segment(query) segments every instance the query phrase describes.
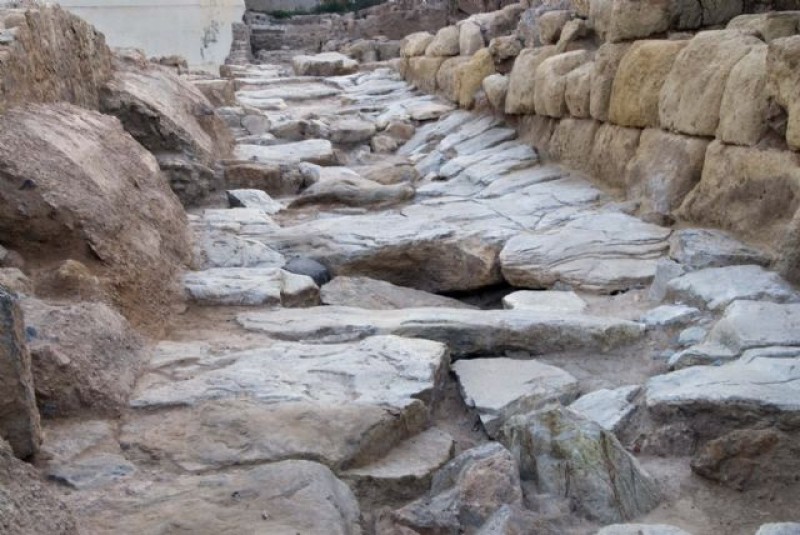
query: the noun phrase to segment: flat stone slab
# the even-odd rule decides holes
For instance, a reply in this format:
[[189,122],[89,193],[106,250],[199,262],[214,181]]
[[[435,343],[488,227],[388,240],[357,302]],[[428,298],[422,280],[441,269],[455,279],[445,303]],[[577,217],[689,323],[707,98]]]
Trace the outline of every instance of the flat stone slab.
[[615,433],[621,430],[629,420],[636,408],[632,401],[642,389],[637,384],[613,389],[603,389],[592,392],[580,397],[576,401],[569,405],[570,409],[598,423],[602,428]]
[[475,308],[458,300],[410,288],[398,286],[387,282],[366,277],[358,277],[338,276],[321,288],[320,295],[323,304],[378,310],[429,307],[462,308]]
[[262,190],[252,189],[238,189],[226,191],[229,203],[232,208],[240,207],[245,208],[258,209],[270,215],[274,215],[285,208],[282,203],[273,199],[267,193]]
[[796,535],[800,534],[800,523],[792,522],[784,522],[782,523],[771,523],[762,525],[756,533],[755,535]]
[[185,274],[183,281],[186,294],[194,302],[204,305],[250,306],[311,306],[319,303],[319,289],[310,277],[299,275],[274,267],[220,267]]
[[264,163],[297,164],[303,162],[309,162],[324,165],[333,165],[336,161],[331,142],[327,140],[315,139],[269,146],[253,145],[236,145],[234,152],[236,159]]
[[506,350],[522,350],[537,354],[572,349],[588,349],[605,350],[634,341],[642,335],[644,327],[637,323],[622,320],[581,315],[544,314],[527,311],[449,309],[445,308],[424,308],[382,311],[379,315],[369,310],[338,307],[317,307],[300,310],[285,309],[272,311],[242,313],[237,316],[237,322],[246,329],[267,334],[275,339],[324,343],[332,343],[357,340],[370,336],[391,334],[408,337],[435,340],[448,345],[453,355],[496,354]]
[[170,532],[198,533],[253,533],[321,535],[352,535],[359,532],[360,507],[352,492],[327,468],[320,464],[302,460],[291,460],[212,475],[165,477],[148,485],[133,486],[128,493],[101,495],[88,504],[84,498],[83,524],[90,526],[93,534],[135,535],[163,532],[166,521]]
[[579,385],[577,379],[562,369],[533,360],[516,360],[504,358],[460,360],[451,366],[457,377],[462,395],[466,404],[477,410],[487,434],[493,438],[504,422],[512,416],[529,412],[554,402],[565,404],[574,400],[579,394]]
[[756,265],[767,266],[771,260],[767,254],[755,248],[742,243],[724,231],[704,229],[682,229],[674,232],[670,240],[670,257],[680,263],[693,270],[714,267],[722,267],[734,265]]
[[707,341],[726,347],[736,355],[750,349],[779,346],[800,346],[800,304],[780,304],[768,302],[748,301],[736,301],[727,308],[722,318],[711,330]]
[[341,90],[329,85],[317,82],[310,82],[302,84],[293,84],[277,85],[261,89],[252,89],[237,91],[236,95],[238,103],[263,110],[275,109],[277,101],[292,102],[311,100],[317,100],[336,96],[340,94]]
[[677,302],[698,306],[702,306],[711,310],[721,310],[735,300],[753,300],[768,301],[780,303],[800,301],[800,294],[787,282],[776,273],[768,271],[760,266],[749,265],[705,269],[688,273],[669,282],[667,286],[667,298]]
[[284,256],[267,245],[255,239],[239,236],[233,233],[222,230],[199,228],[194,228],[194,254],[198,267],[202,269],[234,267],[269,267],[280,268],[284,266],[286,262]]
[[[299,402],[355,403],[404,407],[433,393],[448,362],[448,352],[444,345],[433,341],[387,336],[376,336],[352,343],[325,345],[282,343],[247,350],[215,352],[206,344],[161,342],[152,360],[150,372],[141,379],[130,402],[132,407],[145,408],[194,405],[202,401],[237,398],[258,400],[264,403]],[[336,308],[326,307],[332,314]]]
[[540,233],[522,233],[508,241],[500,255],[501,268],[506,279],[513,286],[533,288],[546,288],[560,282],[588,291],[605,292],[621,291],[650,284],[655,274],[657,261],[667,250],[670,230],[643,222],[633,217],[619,213],[602,213],[573,220],[558,228]]
[[683,305],[663,305],[648,311],[640,316],[639,320],[649,327],[670,327],[687,323],[695,319],[700,315],[700,311],[696,308]]
[[741,420],[751,422],[760,418],[794,427],[800,426],[800,359],[796,358],[758,358],[744,359],[719,366],[696,366],[651,378],[646,385],[646,403],[648,408],[657,415],[664,417],[680,414],[684,415],[705,414],[720,421]]
[[574,292],[568,291],[519,291],[506,295],[502,301],[504,309],[515,310],[530,310],[542,312],[575,313],[579,314],[584,312],[588,308],[588,304]]
[[386,456],[367,465],[345,471],[341,477],[355,489],[357,495],[373,497],[377,494],[393,500],[410,499],[428,490],[434,473],[451,459],[455,444],[453,439],[448,433],[434,428],[425,431],[404,441],[391,450]]

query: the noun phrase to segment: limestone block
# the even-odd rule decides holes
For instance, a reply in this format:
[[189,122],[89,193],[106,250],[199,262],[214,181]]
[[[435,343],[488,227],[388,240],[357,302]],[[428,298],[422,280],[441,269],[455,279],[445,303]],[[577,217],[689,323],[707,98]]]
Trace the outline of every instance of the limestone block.
[[479,24],[470,20],[466,20],[460,26],[459,41],[460,55],[465,56],[470,56],[485,46],[484,38]]
[[439,30],[425,50],[425,55],[432,57],[440,57],[455,56],[459,54],[460,50],[460,33],[458,27],[454,26],[447,26]]
[[541,43],[545,45],[556,44],[558,41],[562,30],[565,24],[570,20],[572,15],[569,10],[556,10],[546,12],[537,17],[536,22],[538,33]]
[[573,117],[582,118],[589,118],[590,114],[590,102],[592,86],[592,80],[595,67],[593,62],[585,64],[569,73],[566,78],[565,100],[569,114]]
[[796,35],[800,29],[800,13],[796,12],[771,12],[769,13],[741,15],[731,20],[727,25],[727,29],[732,29],[755,32],[759,35],[768,43],[776,39]]
[[606,43],[597,50],[595,57],[591,83],[590,106],[590,114],[592,118],[604,122],[608,121],[609,110],[614,81],[620,64],[631,45],[627,43],[618,44]]
[[476,53],[469,61],[461,65],[456,68],[456,75],[458,91],[457,94],[457,103],[463,108],[470,108],[473,106],[475,93],[480,89],[484,78],[495,73],[494,63],[492,57],[487,48],[483,48]]
[[616,42],[644,38],[669,30],[672,15],[671,10],[672,0],[591,0],[589,19],[599,36],[606,42]]
[[645,129],[642,133],[636,154],[627,167],[625,180],[629,199],[641,200],[643,213],[653,213],[668,215],[682,203],[685,197],[700,180],[704,163],[706,149],[709,143],[707,139],[669,133],[659,129]]
[[464,56],[454,56],[456,57],[447,58],[443,61],[435,76],[436,86],[440,92],[450,100],[454,102],[458,102],[458,93],[457,68],[460,66],[469,62],[471,58]]
[[493,74],[483,79],[482,86],[484,91],[493,108],[499,111],[504,111],[506,95],[508,88],[509,81],[507,76],[500,74]]
[[537,114],[555,117],[564,117],[567,113],[565,96],[567,76],[570,72],[591,60],[591,53],[587,51],[574,51],[553,56],[543,61],[536,70],[534,77],[535,92],[534,96],[535,108]]
[[800,149],[800,68],[800,36],[795,36],[775,40],[769,44],[767,60],[768,88],[769,95],[788,112],[788,118],[786,136],[787,143],[791,148],[796,150]]
[[714,136],[719,123],[721,104],[726,83],[733,67],[754,47],[762,43],[758,38],[734,30],[717,30],[698,33],[679,54],[662,88],[659,105],[660,127],[691,135]]
[[725,88],[720,109],[720,121],[717,131],[717,138],[727,143],[742,145],[755,145],[768,132],[769,107],[769,99],[767,91],[767,45],[756,46],[732,69]]
[[515,62],[509,78],[509,85],[506,100],[505,113],[510,114],[526,114],[535,112],[535,93],[534,76],[537,69],[543,61],[555,55],[556,51],[555,45],[538,48],[526,48],[521,51]]
[[406,79],[418,88],[423,91],[431,93],[436,90],[436,80],[439,69],[446,58],[442,57],[410,57]]
[[686,45],[688,41],[647,40],[635,42],[621,61],[614,82],[610,101],[609,120],[618,126],[642,127],[659,127],[659,98],[661,90],[678,54]]
[[688,196],[677,214],[690,221],[708,226],[727,229],[748,239],[775,244],[780,241],[789,223],[800,205],[797,186],[800,181],[800,155],[787,151],[726,145],[716,140],[708,146],[701,180],[699,184]]
[[403,39],[401,47],[401,57],[407,58],[424,55],[428,45],[430,44],[434,37],[427,31],[409,34]]
[[590,160],[594,144],[594,138],[600,126],[599,122],[588,119],[563,119],[556,126],[550,139],[549,148],[549,153],[551,157],[566,164],[587,172],[591,172]]
[[604,183],[614,188],[625,188],[626,167],[634,157],[638,148],[641,129],[621,127],[609,124],[604,124],[599,127],[595,136],[590,159],[593,170],[593,175]]

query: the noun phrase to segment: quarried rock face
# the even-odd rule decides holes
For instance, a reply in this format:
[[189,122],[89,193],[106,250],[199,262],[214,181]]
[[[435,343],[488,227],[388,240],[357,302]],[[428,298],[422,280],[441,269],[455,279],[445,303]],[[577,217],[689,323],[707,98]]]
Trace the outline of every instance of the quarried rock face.
[[0,27],[4,28],[3,39],[0,43],[0,56],[2,63],[0,74],[0,113],[13,106],[27,103],[64,101],[84,107],[97,109],[99,102],[99,97],[102,86],[112,75],[112,55],[105,42],[104,36],[83,20],[57,7],[38,6],[33,10],[11,9],[0,9]]
[[[31,358],[26,345],[24,320],[16,296],[0,285],[0,448],[4,446],[3,439],[7,440],[18,457],[26,458],[37,452],[42,438],[39,423],[39,415],[36,404],[31,366]],[[0,521],[2,518],[2,506],[0,506]]]
[[47,251],[48,257],[59,261],[69,258],[81,261],[97,276],[124,313],[137,322],[157,324],[164,305],[176,296],[175,280],[178,270],[191,259],[186,216],[163,176],[154,157],[124,131],[117,119],[65,104],[30,106],[9,111],[0,118],[0,160],[3,170],[0,176],[0,195],[5,200],[0,207],[0,230],[6,244],[25,254]]

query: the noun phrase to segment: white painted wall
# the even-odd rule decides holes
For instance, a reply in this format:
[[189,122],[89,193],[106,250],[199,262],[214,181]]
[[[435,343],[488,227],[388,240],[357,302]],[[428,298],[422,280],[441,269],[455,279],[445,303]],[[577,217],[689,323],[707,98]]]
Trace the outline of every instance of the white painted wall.
[[228,55],[232,39],[231,23],[241,22],[244,11],[244,0],[59,0],[62,6],[91,23],[104,33],[110,46],[117,47],[134,47],[144,49],[148,56],[165,56],[177,54],[185,57],[192,67],[216,71]]

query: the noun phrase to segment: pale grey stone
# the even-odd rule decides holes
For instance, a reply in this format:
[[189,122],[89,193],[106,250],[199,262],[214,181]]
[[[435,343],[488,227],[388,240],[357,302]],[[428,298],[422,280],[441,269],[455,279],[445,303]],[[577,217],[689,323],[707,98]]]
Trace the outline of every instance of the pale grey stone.
[[579,387],[577,379],[562,369],[533,360],[515,360],[507,358],[490,358],[482,359],[459,360],[451,366],[458,380],[463,399],[467,405],[476,409],[489,436],[495,436],[498,430],[509,417],[519,414],[523,414],[542,407],[550,403],[569,403],[579,395]]
[[521,350],[539,353],[579,348],[605,350],[636,340],[643,334],[643,327],[639,324],[618,319],[568,314],[546,314],[524,311],[429,308],[388,310],[376,315],[373,311],[344,307],[317,307],[301,310],[284,309],[271,311],[243,313],[237,316],[237,322],[246,329],[265,333],[274,338],[285,340],[302,340],[319,343],[350,341],[364,338],[368,336],[389,334],[435,340],[449,345],[454,355],[489,354],[510,350]]
[[311,139],[297,142],[269,146],[249,145],[237,145],[235,149],[235,157],[240,160],[248,160],[263,163],[296,164],[302,162],[309,162],[324,165],[329,165],[336,162],[331,141],[318,139]]
[[463,308],[474,308],[455,299],[434,294],[410,288],[397,286],[387,282],[366,277],[354,277],[340,276],[321,287],[321,300],[323,304],[380,310],[428,307]]
[[800,301],[800,294],[787,282],[777,274],[766,270],[760,266],[746,265],[704,269],[686,274],[669,282],[667,290],[667,297],[674,301],[696,306],[701,306],[711,310],[720,310],[737,300],[753,300],[768,301],[780,303]]
[[648,295],[649,299],[655,302],[661,302],[666,298],[667,292],[667,286],[670,281],[683,275],[688,271],[684,266],[674,261],[667,258],[663,258],[657,261],[655,276],[649,290]]
[[642,389],[637,384],[613,389],[602,389],[584,395],[568,406],[570,409],[596,422],[605,430],[617,433],[628,423],[636,408],[632,401]]
[[292,59],[292,65],[295,73],[299,76],[335,76],[354,73],[358,67],[358,62],[342,54],[335,52],[327,52],[310,56],[306,55],[294,56]]
[[618,213],[602,213],[577,219],[555,229],[539,233],[523,233],[508,241],[500,255],[500,260],[504,276],[512,285],[533,288],[550,287],[559,282],[589,291],[608,292],[630,289],[650,283],[655,275],[657,261],[667,250],[670,230],[643,222],[633,217]]
[[684,330],[679,334],[678,341],[678,345],[683,347],[691,345],[698,344],[703,341],[708,333],[707,329],[695,326],[696,327],[690,327]]
[[616,524],[601,528],[596,535],[692,535],[688,532],[674,526],[659,524]]
[[638,320],[650,327],[671,327],[677,325],[685,324],[695,319],[700,315],[700,311],[696,308],[683,305],[663,305],[650,310],[641,316]]
[[310,277],[294,274],[278,268],[264,268],[260,267],[242,268],[225,267],[227,268],[213,268],[202,271],[187,273],[184,277],[184,287],[188,297],[192,300],[203,305],[276,306],[310,306],[319,303],[318,288]]
[[741,354],[744,350],[763,347],[776,346],[800,346],[800,304],[780,304],[768,302],[750,301],[736,301],[727,308],[722,318],[712,329],[709,335],[709,341],[726,347],[736,354]]
[[279,202],[271,198],[267,193],[262,190],[252,189],[239,189],[235,190],[228,190],[227,195],[229,203],[232,208],[252,208],[261,210],[270,215],[274,215],[284,209],[284,206]]
[[792,522],[786,522],[782,523],[771,523],[762,525],[756,533],[755,535],[800,535],[800,523]]
[[584,313],[589,305],[573,291],[518,291],[507,295],[502,300],[504,308],[512,310],[531,310],[545,312]]

